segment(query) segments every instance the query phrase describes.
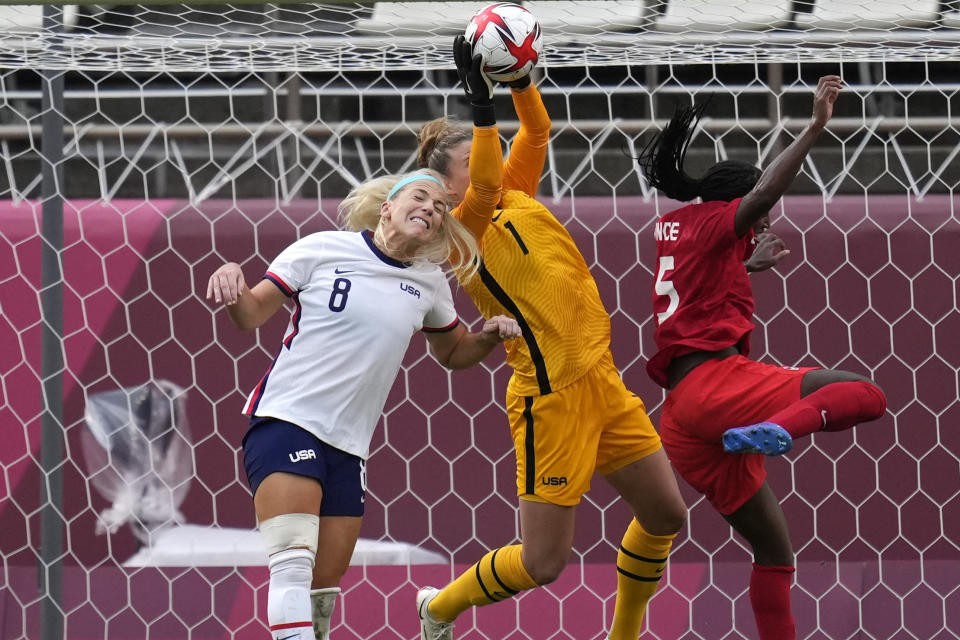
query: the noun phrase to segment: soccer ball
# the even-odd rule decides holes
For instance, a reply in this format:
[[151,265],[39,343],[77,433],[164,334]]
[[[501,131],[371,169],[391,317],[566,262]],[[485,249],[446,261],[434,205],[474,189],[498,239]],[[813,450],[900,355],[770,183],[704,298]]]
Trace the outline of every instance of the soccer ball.
[[472,47],[474,54],[480,54],[484,62],[484,71],[491,80],[503,82],[507,82],[518,79],[528,74],[538,62],[542,49],[542,37],[540,25],[531,12],[517,4],[504,2],[490,5],[480,10],[471,18],[464,35]]

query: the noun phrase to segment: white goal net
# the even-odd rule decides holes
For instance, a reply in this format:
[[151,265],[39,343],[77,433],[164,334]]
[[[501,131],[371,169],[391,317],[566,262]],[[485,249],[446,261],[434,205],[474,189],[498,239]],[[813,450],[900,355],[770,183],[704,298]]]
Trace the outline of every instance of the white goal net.
[[[412,169],[419,124],[443,114],[467,115],[449,53],[453,37],[482,2],[92,6],[0,6],[0,543],[0,638],[227,640],[266,638],[266,570],[238,450],[246,425],[239,410],[272,357],[287,319],[279,317],[255,334],[241,333],[203,298],[207,276],[226,260],[238,261],[252,283],[280,250],[301,235],[333,227],[337,201],[354,185],[372,176]],[[958,430],[960,218],[953,205],[960,178],[960,4],[933,0],[538,0],[527,3],[544,27],[545,56],[534,75],[555,125],[540,197],[569,228],[590,265],[613,321],[613,355],[629,387],[644,398],[656,421],[663,395],[643,370],[652,345],[653,220],[673,206],[646,186],[630,156],[683,103],[713,97],[687,158],[691,173],[725,157],[766,164],[806,124],[817,77],[838,72],[846,83],[833,120],[773,220],[793,255],[775,270],[754,277],[758,323],[753,352],[767,362],[848,369],[872,377],[886,390],[890,406],[884,419],[848,432],[809,439],[767,466],[790,523],[798,566],[793,602],[800,637],[941,640],[960,636],[960,438]],[[501,401],[509,371],[499,356],[472,370],[448,373],[415,340],[387,404],[369,465],[367,516],[334,621],[332,640],[410,639],[419,633],[413,601],[417,586],[444,584],[488,549],[512,542],[518,536],[513,450]],[[556,583],[504,603],[470,612],[457,622],[456,638],[604,638],[613,613],[616,550],[630,515],[601,479],[581,504],[571,565]],[[644,638],[671,640],[756,638],[748,596],[749,551],[708,504],[683,485],[691,514],[645,622]],[[517,126],[506,89],[496,97],[501,129],[507,139]],[[458,308],[471,323],[478,318],[466,295],[458,295]]]

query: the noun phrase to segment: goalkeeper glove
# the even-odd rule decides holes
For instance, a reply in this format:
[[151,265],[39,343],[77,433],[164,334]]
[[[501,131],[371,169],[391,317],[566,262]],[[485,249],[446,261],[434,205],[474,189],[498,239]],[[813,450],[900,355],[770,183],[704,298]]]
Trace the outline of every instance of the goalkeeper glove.
[[453,48],[454,58],[458,74],[465,93],[472,107],[474,125],[480,127],[493,126],[496,122],[493,99],[493,84],[484,73],[482,56],[473,53],[471,45],[464,36],[459,35],[455,38]]

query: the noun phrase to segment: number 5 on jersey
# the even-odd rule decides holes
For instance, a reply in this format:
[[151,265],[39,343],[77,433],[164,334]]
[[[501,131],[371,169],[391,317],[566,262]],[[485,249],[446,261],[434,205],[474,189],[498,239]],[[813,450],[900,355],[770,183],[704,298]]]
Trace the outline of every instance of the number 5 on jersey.
[[679,295],[675,289],[672,281],[664,279],[665,273],[674,269],[674,256],[661,256],[659,260],[659,267],[655,284],[655,293],[659,296],[667,296],[669,299],[669,304],[665,311],[657,313],[657,321],[660,325],[675,312],[679,305],[680,300]]

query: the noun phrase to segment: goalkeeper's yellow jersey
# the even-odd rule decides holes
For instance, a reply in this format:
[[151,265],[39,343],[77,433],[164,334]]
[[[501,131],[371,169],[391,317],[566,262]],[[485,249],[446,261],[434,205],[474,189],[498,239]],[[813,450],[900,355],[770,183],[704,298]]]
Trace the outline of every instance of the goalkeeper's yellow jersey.
[[475,128],[470,160],[471,185],[462,204],[453,213],[480,239],[483,261],[478,275],[463,285],[485,318],[504,313],[517,319],[524,337],[506,343],[507,363],[515,370],[507,390],[518,395],[531,396],[545,394],[571,384],[592,368],[609,348],[610,322],[586,263],[569,233],[550,211],[533,197],[540,179],[549,139],[550,121],[537,89],[531,85],[527,90],[512,93],[521,126],[513,142],[507,163],[503,163],[497,128]]

